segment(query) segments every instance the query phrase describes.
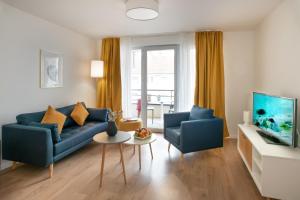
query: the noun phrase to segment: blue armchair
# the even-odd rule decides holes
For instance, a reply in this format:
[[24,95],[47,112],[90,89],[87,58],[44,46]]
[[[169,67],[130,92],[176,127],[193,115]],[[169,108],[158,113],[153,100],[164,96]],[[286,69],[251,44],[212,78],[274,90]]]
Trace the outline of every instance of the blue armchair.
[[181,151],[182,154],[192,152],[219,147],[223,147],[223,120],[219,118],[213,117],[213,110],[201,108],[197,106],[194,106],[191,112],[184,112],[176,113],[164,114],[164,137],[169,143],[169,149],[171,144]]

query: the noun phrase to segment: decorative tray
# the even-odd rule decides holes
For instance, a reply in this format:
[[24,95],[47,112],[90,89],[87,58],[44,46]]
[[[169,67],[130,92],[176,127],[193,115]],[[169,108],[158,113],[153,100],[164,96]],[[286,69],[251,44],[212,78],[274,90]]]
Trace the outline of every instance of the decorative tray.
[[147,135],[149,136],[143,137],[144,138],[138,136],[135,134],[134,133],[134,137],[135,139],[144,140],[149,139],[152,135],[153,134]]

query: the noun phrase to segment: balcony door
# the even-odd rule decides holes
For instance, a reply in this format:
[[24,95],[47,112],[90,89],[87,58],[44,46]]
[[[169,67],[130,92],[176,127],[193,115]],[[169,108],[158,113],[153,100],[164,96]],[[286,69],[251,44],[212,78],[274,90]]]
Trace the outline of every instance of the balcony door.
[[171,113],[175,111],[177,107],[176,104],[176,79],[177,59],[178,49],[176,45],[165,45],[163,46],[151,46],[143,47],[132,50],[131,78],[131,82],[130,89],[131,87],[130,101],[132,117],[133,116],[142,118],[144,127],[147,127],[160,132],[163,128],[163,113]]

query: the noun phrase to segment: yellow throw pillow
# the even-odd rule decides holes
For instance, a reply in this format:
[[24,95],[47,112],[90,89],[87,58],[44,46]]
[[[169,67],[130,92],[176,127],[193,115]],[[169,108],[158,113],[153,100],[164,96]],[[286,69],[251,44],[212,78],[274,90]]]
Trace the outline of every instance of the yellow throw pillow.
[[85,121],[89,114],[89,113],[86,109],[81,103],[77,103],[74,107],[74,108],[71,114],[72,119],[78,124],[78,125],[83,126]]
[[63,126],[67,117],[63,114],[55,110],[52,106],[48,106],[48,108],[41,122],[43,124],[52,124],[54,123],[58,125],[58,133],[60,134],[62,132]]

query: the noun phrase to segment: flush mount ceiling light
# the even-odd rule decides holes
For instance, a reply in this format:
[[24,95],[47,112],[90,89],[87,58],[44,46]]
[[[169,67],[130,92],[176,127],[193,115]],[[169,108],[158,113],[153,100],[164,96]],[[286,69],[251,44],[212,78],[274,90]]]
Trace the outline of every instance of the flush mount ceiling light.
[[129,18],[137,20],[142,20],[142,21],[146,20],[150,20],[155,18],[158,17],[159,11],[159,9],[158,0],[127,0],[126,5],[126,13]]

